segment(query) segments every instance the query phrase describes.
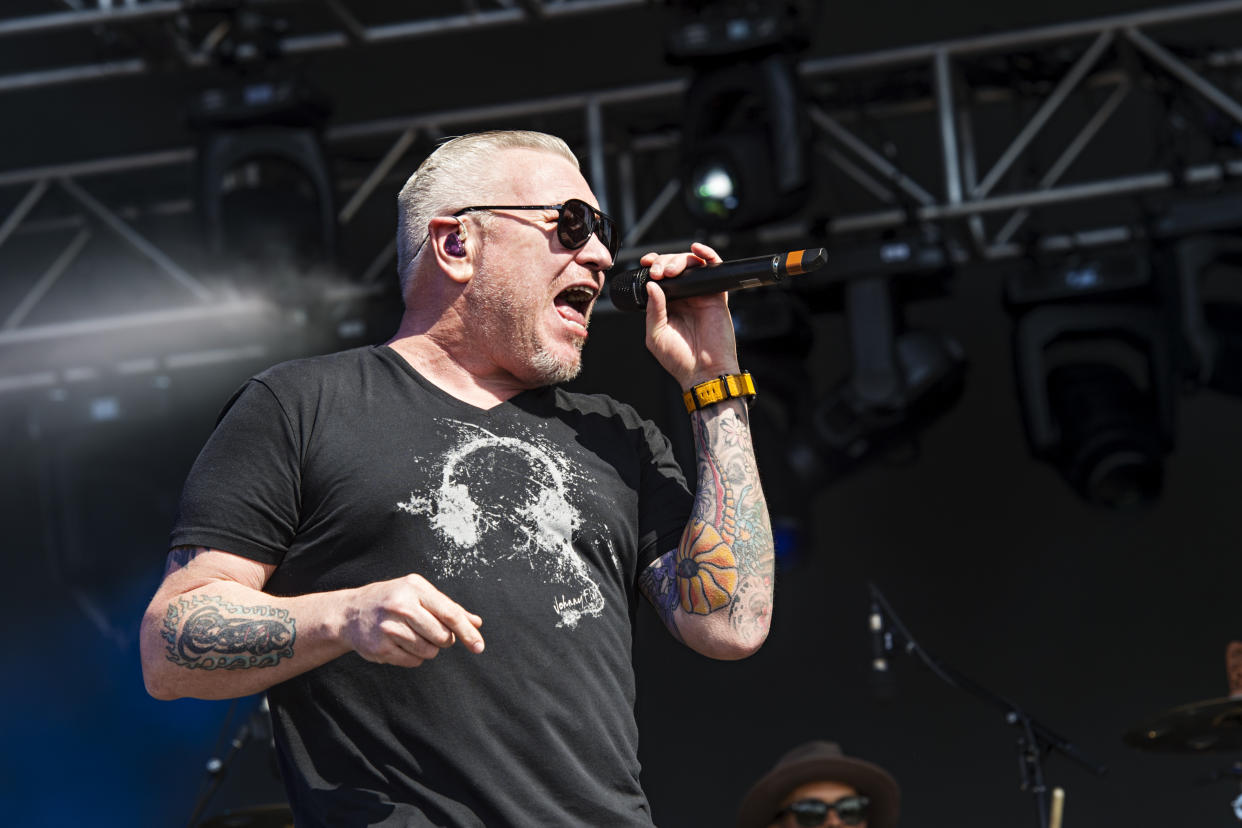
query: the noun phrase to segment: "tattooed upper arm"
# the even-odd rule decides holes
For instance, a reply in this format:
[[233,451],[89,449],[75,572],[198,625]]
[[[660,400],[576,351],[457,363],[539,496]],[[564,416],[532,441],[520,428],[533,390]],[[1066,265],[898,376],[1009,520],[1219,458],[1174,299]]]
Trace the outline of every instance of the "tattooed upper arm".
[[168,554],[164,570],[164,578],[177,571],[184,568],[189,562],[200,554],[208,551],[206,547],[196,546],[178,546],[172,548]]
[[169,586],[170,577],[175,583],[174,592],[179,592],[188,586],[191,590],[195,585],[217,580],[233,581],[257,589],[262,589],[275,569],[274,565],[264,563],[221,550],[200,546],[178,546],[172,548],[168,555],[164,571],[164,583]]

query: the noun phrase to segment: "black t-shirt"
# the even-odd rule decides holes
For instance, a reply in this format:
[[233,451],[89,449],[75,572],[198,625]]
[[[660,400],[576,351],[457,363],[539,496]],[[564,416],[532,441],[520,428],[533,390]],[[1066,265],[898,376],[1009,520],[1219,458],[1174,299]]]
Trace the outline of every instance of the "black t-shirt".
[[374,664],[350,653],[268,691],[285,780],[299,826],[394,825],[651,825],[648,805],[640,788],[631,655],[638,575],[651,561],[676,545],[692,500],[664,437],[631,409],[605,396],[572,394],[556,387],[525,392],[488,411],[463,403],[430,384],[388,347],[374,347],[281,364],[252,379],[234,396],[188,477],[171,543],[212,547],[278,566],[264,589],[274,595],[292,595],[354,587],[417,572],[484,622],[485,652],[475,655],[456,645],[416,669]]

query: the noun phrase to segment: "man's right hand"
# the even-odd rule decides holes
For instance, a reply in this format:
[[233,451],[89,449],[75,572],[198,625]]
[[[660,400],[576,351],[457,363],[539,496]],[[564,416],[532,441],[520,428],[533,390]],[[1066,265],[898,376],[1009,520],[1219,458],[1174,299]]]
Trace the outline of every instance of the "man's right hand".
[[460,640],[472,652],[481,653],[485,644],[479,630],[483,620],[446,596],[422,576],[411,574],[400,578],[371,584],[353,590],[342,634],[352,649],[369,661],[415,668]]
[[140,636],[144,677],[148,690],[155,698],[234,698],[255,693],[319,666],[352,650],[370,661],[416,668],[460,639],[471,652],[482,652],[481,618],[465,610],[417,574],[354,588],[292,596],[273,596],[262,591],[276,567],[215,549],[180,547],[170,553],[164,580],[144,615]]

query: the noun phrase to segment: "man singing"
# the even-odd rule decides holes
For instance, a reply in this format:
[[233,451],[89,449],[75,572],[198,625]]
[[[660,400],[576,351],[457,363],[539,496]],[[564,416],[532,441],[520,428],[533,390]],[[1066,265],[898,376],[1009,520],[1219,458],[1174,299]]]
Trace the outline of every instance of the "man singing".
[[[639,778],[631,651],[638,592],[647,595],[673,636],[710,658],[739,659],[755,652],[767,635],[772,603],[773,539],[751,445],[745,398],[754,387],[740,372],[725,294],[667,301],[655,281],[648,287],[646,346],[686,392],[697,455],[697,490],[691,495],[663,435],[629,407],[606,396],[574,394],[557,386],[578,374],[592,309],[620,244],[615,222],[600,211],[570,149],[558,138],[533,132],[491,132],[450,139],[422,164],[399,193],[399,273],[406,312],[387,344],[280,364],[249,380],[232,399],[186,481],[165,576],[142,621],[142,658],[147,690],[158,698],[227,698],[268,691],[284,779],[298,826],[652,825]],[[643,256],[656,281],[721,259],[711,248],[696,243],[688,253]],[[689,698],[715,687],[679,689]]]

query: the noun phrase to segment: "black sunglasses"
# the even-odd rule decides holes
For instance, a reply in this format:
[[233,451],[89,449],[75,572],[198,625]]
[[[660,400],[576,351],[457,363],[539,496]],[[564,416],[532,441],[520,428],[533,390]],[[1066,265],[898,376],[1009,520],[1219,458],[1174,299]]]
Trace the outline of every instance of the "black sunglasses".
[[570,199],[561,204],[549,205],[499,205],[466,207],[454,213],[454,218],[470,212],[497,210],[558,210],[557,227],[558,240],[565,248],[573,250],[584,247],[593,232],[607,248],[614,261],[619,251],[620,241],[615,220],[583,201],[576,199]]
[[830,811],[835,811],[843,824],[851,826],[858,825],[866,818],[870,801],[868,797],[859,795],[850,795],[831,803],[815,798],[802,799],[794,802],[777,813],[778,818],[788,813],[793,814],[797,825],[803,828],[816,828],[825,824]]

